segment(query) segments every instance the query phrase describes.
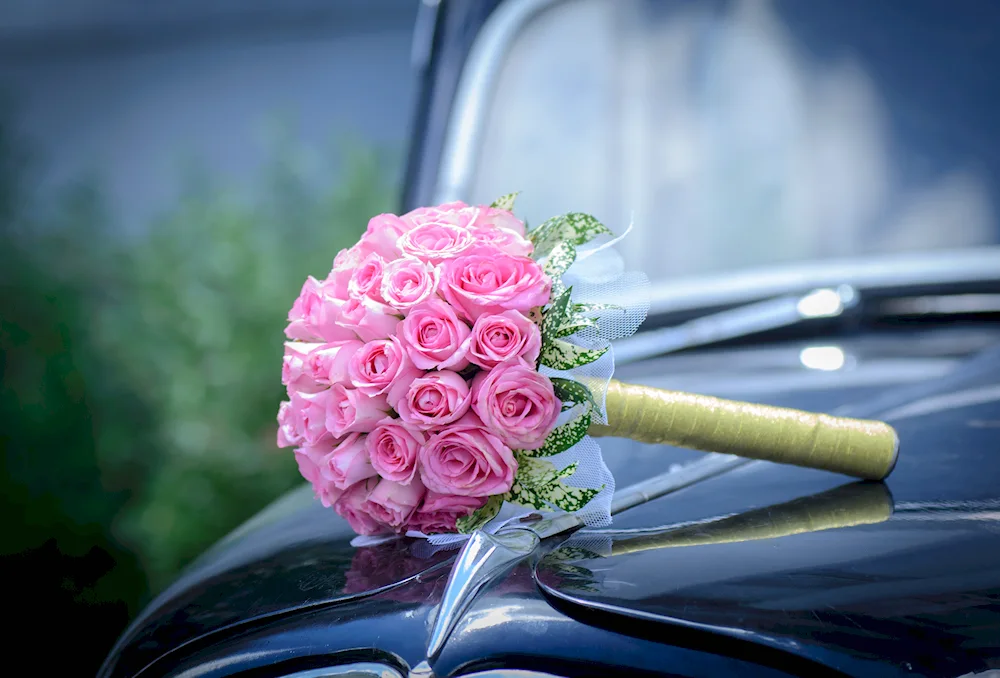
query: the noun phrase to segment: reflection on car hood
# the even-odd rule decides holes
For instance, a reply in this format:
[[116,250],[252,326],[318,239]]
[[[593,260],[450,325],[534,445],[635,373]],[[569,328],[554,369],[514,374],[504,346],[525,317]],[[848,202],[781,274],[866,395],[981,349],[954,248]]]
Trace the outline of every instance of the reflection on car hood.
[[[957,331],[887,340],[868,339],[839,343],[845,362],[839,370],[811,370],[800,361],[804,345],[698,353],[629,366],[619,378],[812,409],[888,418],[901,435],[901,456],[887,487],[895,512],[884,522],[756,540],[645,549],[612,548],[635,535],[602,536],[585,550],[557,551],[541,561],[534,577],[564,614],[638,615],[649,621],[743,639],[791,652],[849,672],[876,661],[935,675],[990,664],[1000,632],[1000,439],[1000,350],[983,348],[997,342],[995,334]],[[350,547],[350,529],[334,514],[300,492],[284,499],[219,545],[149,607],[119,642],[102,675],[133,675],[166,653],[178,654],[262,619],[294,618],[301,611],[338,605],[355,620],[378,613],[389,590],[394,601],[423,609],[432,605],[454,551],[433,551],[424,543],[405,539],[362,550]],[[631,510],[615,519],[615,530],[647,528],[723,518],[833,490],[850,480],[833,474],[758,462]],[[614,440],[601,442],[609,465],[621,486],[700,456],[698,452]],[[385,650],[411,660],[427,633],[422,625],[403,639],[378,636]],[[683,643],[677,633],[663,633],[662,642]],[[519,567],[518,574],[533,589],[532,573]],[[452,643],[464,643],[460,627]]]

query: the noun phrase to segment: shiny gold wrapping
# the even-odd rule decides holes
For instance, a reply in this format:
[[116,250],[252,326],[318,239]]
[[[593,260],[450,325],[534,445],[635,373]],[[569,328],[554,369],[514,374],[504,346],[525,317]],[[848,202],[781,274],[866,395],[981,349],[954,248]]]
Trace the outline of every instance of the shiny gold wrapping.
[[658,532],[615,539],[612,548],[612,556],[661,548],[728,543],[767,539],[867,524],[876,524],[889,519],[893,512],[893,500],[886,487],[880,483],[853,483],[823,493],[717,520]]
[[895,464],[898,448],[898,438],[893,428],[884,422],[853,419],[659,389],[612,380],[608,389],[606,403],[608,425],[591,425],[589,435],[621,437],[652,444],[667,444],[709,452],[716,452],[830,471],[870,480],[880,480],[889,475]]

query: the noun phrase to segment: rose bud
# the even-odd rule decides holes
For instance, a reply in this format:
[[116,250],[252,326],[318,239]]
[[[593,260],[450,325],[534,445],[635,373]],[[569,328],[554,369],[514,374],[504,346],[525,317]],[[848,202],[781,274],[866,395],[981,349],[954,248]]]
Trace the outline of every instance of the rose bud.
[[437,291],[439,278],[438,268],[412,257],[403,257],[386,264],[382,276],[381,295],[386,304],[400,311],[405,311],[422,302],[433,297]]
[[367,446],[373,467],[382,477],[402,484],[409,484],[416,474],[419,449],[426,440],[425,434],[418,430],[409,429],[397,420],[385,419],[375,428],[367,438]]
[[401,531],[410,516],[422,500],[426,490],[419,478],[415,478],[408,484],[402,484],[383,478],[368,496],[368,512],[378,521],[397,531]]
[[439,292],[461,315],[473,321],[485,313],[495,314],[508,310],[517,310],[527,314],[533,307],[548,304],[551,288],[551,282],[539,265],[530,258],[497,253],[491,255],[473,254],[448,260],[442,265]]
[[472,330],[468,357],[471,362],[485,369],[491,369],[501,363],[519,358],[533,365],[538,359],[541,346],[541,335],[538,326],[526,316],[518,311],[506,311],[499,314],[486,314],[479,316]]
[[394,405],[405,391],[410,381],[422,373],[412,365],[402,344],[398,338],[391,337],[387,339],[374,340],[365,344],[353,354],[347,367],[347,374],[352,385],[364,395],[372,397],[385,395],[390,406]]
[[345,518],[352,528],[357,534],[369,536],[391,532],[389,527],[379,522],[369,511],[368,497],[373,489],[377,486],[378,478],[373,477],[359,481],[346,490],[335,502],[334,507],[338,514]]
[[325,414],[325,427],[335,438],[351,432],[369,432],[384,418],[390,409],[385,396],[368,397],[356,389],[348,388],[344,383],[336,383],[328,391]]
[[473,380],[474,397],[472,407],[485,426],[512,448],[528,450],[541,447],[554,426],[561,410],[561,403],[556,397],[550,380],[535,370],[533,366],[520,362],[502,364],[487,372],[480,372]]
[[469,347],[470,329],[456,314],[453,308],[447,303],[439,299],[432,299],[413,308],[405,319],[399,323],[397,333],[404,343],[410,359],[415,366],[423,370],[448,368],[458,371],[467,366],[469,362],[466,358]]
[[427,372],[424,376],[415,379],[410,383],[405,395],[398,402],[396,408],[400,418],[407,426],[423,430],[444,426],[456,421],[468,412],[471,402],[471,392],[465,380],[455,372],[446,370]]
[[505,493],[510,490],[517,468],[517,462],[511,449],[499,438],[483,427],[478,417],[470,412],[460,421],[431,436],[420,452],[420,474],[425,486],[430,490],[442,494],[482,497]]

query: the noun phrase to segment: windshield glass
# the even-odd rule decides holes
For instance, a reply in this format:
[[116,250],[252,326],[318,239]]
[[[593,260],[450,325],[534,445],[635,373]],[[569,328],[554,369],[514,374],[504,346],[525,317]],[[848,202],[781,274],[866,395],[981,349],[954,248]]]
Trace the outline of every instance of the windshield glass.
[[518,207],[531,225],[566,211],[590,211],[619,232],[634,219],[634,233],[618,246],[631,267],[644,269],[654,280],[799,261],[980,246],[1000,242],[997,208],[1000,197],[1000,128],[997,124],[1000,4],[989,0],[808,0],[745,1],[562,0],[532,15],[500,53],[477,135],[463,197],[480,203],[519,189]]

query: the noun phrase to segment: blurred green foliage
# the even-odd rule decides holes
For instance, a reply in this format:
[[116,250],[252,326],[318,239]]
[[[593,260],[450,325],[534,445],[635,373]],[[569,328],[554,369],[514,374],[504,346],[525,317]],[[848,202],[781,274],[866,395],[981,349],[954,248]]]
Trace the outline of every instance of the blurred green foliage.
[[281,146],[250,196],[230,193],[203,172],[192,172],[178,205],[138,234],[123,235],[109,220],[98,190],[83,184],[50,201],[29,194],[30,166],[0,126],[0,442],[3,448],[1,500],[6,515],[19,517],[0,540],[3,575],[31,579],[28,585],[43,591],[43,601],[33,603],[38,631],[52,638],[53,625],[73,634],[72,624],[90,623],[93,659],[99,662],[129,616],[200,552],[300,480],[290,454],[275,447],[276,411],[283,394],[279,378],[285,317],[307,274],[326,276],[336,251],[356,240],[370,216],[395,207],[394,159],[371,149],[341,144],[329,156],[341,159],[337,182],[324,188],[309,184],[295,152]]

